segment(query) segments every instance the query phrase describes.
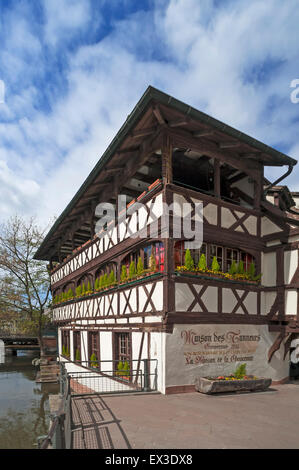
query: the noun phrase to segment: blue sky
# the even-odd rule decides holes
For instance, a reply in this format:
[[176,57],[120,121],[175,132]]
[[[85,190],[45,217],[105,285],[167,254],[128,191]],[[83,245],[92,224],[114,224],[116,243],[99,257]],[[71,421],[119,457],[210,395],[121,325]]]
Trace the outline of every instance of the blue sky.
[[[94,166],[148,85],[152,85],[299,160],[299,105],[291,102],[291,81],[299,77],[299,53],[298,38],[299,8],[296,0],[242,1],[238,0],[0,0],[0,78],[5,86],[4,102],[0,104],[0,219],[5,219],[12,214],[36,214],[42,223],[60,214]],[[299,191],[299,165],[285,182],[293,190]],[[281,175],[286,168],[268,169],[265,175],[272,180]]]

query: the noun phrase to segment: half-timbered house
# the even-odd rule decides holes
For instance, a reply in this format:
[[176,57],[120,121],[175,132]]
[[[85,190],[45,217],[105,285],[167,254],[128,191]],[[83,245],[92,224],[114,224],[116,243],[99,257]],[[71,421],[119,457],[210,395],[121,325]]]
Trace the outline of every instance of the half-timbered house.
[[[192,390],[197,376],[217,375],[232,372],[237,364],[245,362],[249,373],[282,381],[289,376],[289,347],[299,330],[298,314],[299,266],[298,260],[299,218],[296,208],[296,192],[293,197],[286,187],[277,185],[293,170],[296,160],[150,86],[144,94],[88,177],[46,236],[35,257],[49,262],[53,300],[53,321],[58,325],[60,359],[74,363],[77,368],[96,367],[98,374],[105,372],[107,361],[138,364],[145,359],[156,360],[148,365],[157,369],[157,388],[163,393]],[[186,270],[185,265],[186,237],[167,236],[161,224],[166,204],[173,204],[170,220],[184,218],[183,203],[189,204],[191,217],[195,218],[194,205],[199,202],[203,208],[203,242],[201,247],[190,250],[195,268],[204,254],[206,269]],[[126,195],[130,214],[99,234],[97,230],[97,205],[102,202],[111,203],[118,214],[118,195]],[[264,169],[269,166],[281,167],[281,177],[272,184],[264,178]],[[132,262],[136,266],[141,257],[143,269],[136,274],[129,272]],[[233,263],[243,268],[240,276],[231,276]],[[241,276],[251,267],[255,267],[255,277]],[[154,218],[158,223],[158,231],[153,235],[150,228]],[[215,258],[219,269],[210,269]]]

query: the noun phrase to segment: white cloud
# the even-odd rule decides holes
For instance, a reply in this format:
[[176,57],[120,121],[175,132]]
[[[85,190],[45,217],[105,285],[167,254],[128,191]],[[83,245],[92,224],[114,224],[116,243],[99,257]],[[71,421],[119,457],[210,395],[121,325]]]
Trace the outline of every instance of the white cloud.
[[[36,213],[45,222],[54,215],[59,215],[79,188],[149,84],[154,86],[271,145],[283,143],[291,156],[299,157],[299,150],[296,144],[299,106],[289,102],[290,81],[295,78],[298,55],[295,38],[299,16],[295,1],[283,2],[268,0],[267,4],[254,0],[250,2],[227,2],[228,8],[214,9],[212,1],[184,0],[172,0],[168,3],[157,0],[155,16],[150,12],[141,12],[113,23],[113,29],[105,38],[93,44],[83,45],[72,53],[66,52],[67,67],[64,72],[67,90],[51,103],[51,110],[46,112],[35,108],[36,86],[28,87],[10,99],[0,117],[4,120],[15,116],[13,122],[0,123],[0,149],[1,205],[2,215],[17,210]],[[46,6],[45,38],[54,49],[63,47],[64,42],[90,25],[92,11],[88,1],[48,0]],[[15,57],[15,65],[20,75],[24,67],[24,54]],[[277,178],[285,169],[267,171],[267,176]],[[295,186],[296,168],[290,180]],[[273,63],[271,74],[265,64]],[[11,49],[2,52],[12,57]],[[41,55],[37,40],[36,53]],[[14,69],[13,60],[8,69]],[[283,60],[282,66],[273,66]]]
[[70,40],[74,34],[77,34],[85,28],[86,28],[91,18],[92,12],[90,2],[89,0],[45,0],[44,5],[46,17],[45,36],[46,41],[52,46],[56,46],[58,42],[65,40]]

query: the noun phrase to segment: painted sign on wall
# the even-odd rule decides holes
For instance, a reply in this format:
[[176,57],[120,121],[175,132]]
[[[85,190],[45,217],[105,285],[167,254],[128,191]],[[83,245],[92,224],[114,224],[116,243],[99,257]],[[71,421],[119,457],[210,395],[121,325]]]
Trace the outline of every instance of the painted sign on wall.
[[195,364],[210,364],[229,363],[254,361],[254,356],[257,350],[258,345],[261,339],[258,329],[250,325],[236,327],[227,325],[228,326],[202,325],[197,328],[186,329],[181,332],[181,337],[183,341],[183,348],[186,365]]

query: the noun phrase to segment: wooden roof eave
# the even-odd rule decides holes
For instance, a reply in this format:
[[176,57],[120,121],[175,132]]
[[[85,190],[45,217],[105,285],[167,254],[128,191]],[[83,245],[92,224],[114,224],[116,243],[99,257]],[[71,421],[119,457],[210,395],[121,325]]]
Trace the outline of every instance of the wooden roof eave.
[[[223,123],[152,87],[148,87],[146,91],[135,107],[102,156],[73,198],[51,228],[35,255],[35,259],[49,259],[49,251],[54,239],[60,239],[56,232],[62,233],[62,226],[68,226],[68,217],[72,215],[82,197],[87,194],[93,184],[109,186],[100,176],[105,174],[110,175],[120,169],[108,166],[113,157],[127,151],[123,146],[125,141],[133,140],[135,147],[129,148],[128,153],[138,150],[139,139],[142,147],[144,143],[143,138],[149,139],[163,128],[178,133],[182,133],[181,126],[185,129],[189,126],[191,121],[195,121],[200,124],[205,126],[207,138],[207,132],[217,131],[249,147],[248,167],[252,158],[253,167],[261,158],[264,165],[295,165],[297,161],[237,130]],[[160,110],[160,106],[168,108],[180,117],[168,124]],[[144,114],[150,107],[156,119],[156,124]],[[226,141],[226,149],[218,147],[219,155],[227,150],[228,143]],[[146,127],[140,128],[141,120]],[[83,206],[83,215],[87,216]],[[215,152],[215,143],[213,148]]]

